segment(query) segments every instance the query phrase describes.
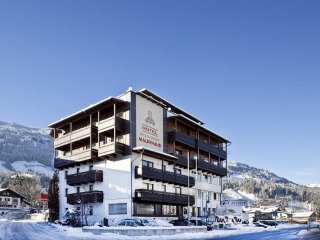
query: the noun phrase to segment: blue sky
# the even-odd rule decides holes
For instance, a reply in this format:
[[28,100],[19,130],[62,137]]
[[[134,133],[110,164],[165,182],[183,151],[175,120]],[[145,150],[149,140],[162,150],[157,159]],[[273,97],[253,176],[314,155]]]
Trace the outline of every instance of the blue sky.
[[111,95],[115,96],[131,87],[136,90],[146,87],[203,120],[209,128],[230,139],[232,143],[229,153],[229,160],[236,160],[261,168],[265,168],[299,183],[320,182],[319,136],[320,70],[320,1],[224,1],[95,1],[0,1],[0,120],[10,121],[33,127],[44,127],[58,119]]

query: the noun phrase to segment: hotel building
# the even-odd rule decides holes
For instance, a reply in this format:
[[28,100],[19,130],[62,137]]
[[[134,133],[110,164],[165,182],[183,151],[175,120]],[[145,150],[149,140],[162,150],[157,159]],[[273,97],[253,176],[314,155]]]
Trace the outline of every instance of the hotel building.
[[51,124],[55,152],[54,167],[59,170],[59,191],[60,219],[68,209],[84,209],[89,225],[104,218],[113,219],[136,217],[156,217],[175,218],[188,215],[188,205],[190,216],[201,216],[213,214],[220,205],[222,189],[222,177],[227,176],[227,147],[230,142],[225,138],[205,128],[203,122],[145,88],[136,92],[130,89],[117,97],[110,97]]

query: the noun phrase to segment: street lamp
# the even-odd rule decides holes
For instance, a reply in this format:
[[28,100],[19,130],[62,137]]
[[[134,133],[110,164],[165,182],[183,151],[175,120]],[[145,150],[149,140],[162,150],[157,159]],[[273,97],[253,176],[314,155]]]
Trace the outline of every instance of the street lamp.
[[208,223],[208,211],[207,204],[210,203],[209,197],[207,193],[206,198],[206,226]]

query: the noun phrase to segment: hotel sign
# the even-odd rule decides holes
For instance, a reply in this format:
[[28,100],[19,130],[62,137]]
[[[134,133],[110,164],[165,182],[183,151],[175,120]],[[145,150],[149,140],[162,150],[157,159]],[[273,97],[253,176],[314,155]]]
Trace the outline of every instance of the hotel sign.
[[137,146],[143,146],[157,150],[163,151],[163,108],[144,98],[138,95],[137,94],[136,103],[136,124],[137,142]]

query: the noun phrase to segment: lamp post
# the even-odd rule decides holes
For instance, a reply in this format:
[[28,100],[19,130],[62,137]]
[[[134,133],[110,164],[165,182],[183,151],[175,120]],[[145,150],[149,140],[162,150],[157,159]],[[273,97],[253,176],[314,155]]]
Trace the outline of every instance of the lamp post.
[[208,225],[208,211],[207,204],[210,203],[209,197],[207,193],[206,198],[206,225]]
[[82,199],[81,201],[80,196],[77,200],[77,202],[80,206],[81,216],[81,226],[83,226],[83,218],[82,220],[83,216],[83,206],[82,208],[83,203],[82,205]]

